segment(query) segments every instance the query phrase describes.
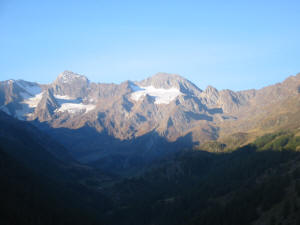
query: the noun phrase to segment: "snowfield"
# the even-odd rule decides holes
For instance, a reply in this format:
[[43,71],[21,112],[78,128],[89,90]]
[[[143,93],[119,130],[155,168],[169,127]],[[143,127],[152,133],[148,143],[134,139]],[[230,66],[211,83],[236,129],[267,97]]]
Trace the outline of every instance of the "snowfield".
[[60,105],[60,108],[56,109],[55,112],[67,112],[72,114],[77,113],[86,113],[92,110],[97,106],[93,104],[84,104],[78,99],[74,99],[69,96],[54,95],[57,101]]
[[94,109],[97,106],[89,104],[87,105],[80,103],[65,103],[61,105],[62,106],[54,111],[59,112],[63,112],[67,111],[67,112],[72,114],[77,113],[81,113],[85,112],[86,113]]
[[22,92],[20,93],[23,98],[26,99],[27,99],[36,95],[42,92],[42,90],[39,85],[35,84],[31,84],[27,82],[22,80],[19,80],[15,82],[26,92]]
[[178,97],[178,96],[182,95],[182,94],[179,89],[175,88],[166,89],[158,88],[153,87],[155,86],[142,87],[134,86],[132,85],[131,87],[134,92],[131,95],[131,99],[135,101],[137,101],[142,97],[148,95],[152,97],[154,97],[155,101],[154,103],[157,104],[168,104]]

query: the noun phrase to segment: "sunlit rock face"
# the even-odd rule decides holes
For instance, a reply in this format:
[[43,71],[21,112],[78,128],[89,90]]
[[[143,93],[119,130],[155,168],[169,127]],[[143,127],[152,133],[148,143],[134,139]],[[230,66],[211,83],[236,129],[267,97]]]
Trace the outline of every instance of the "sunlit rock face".
[[[93,156],[98,157],[100,153],[114,147],[109,139],[100,139],[105,136],[121,141],[133,141],[146,136],[139,146],[150,146],[155,149],[155,144],[159,138],[171,143],[178,141],[198,145],[209,140],[216,140],[221,136],[227,135],[234,130],[240,132],[246,132],[261,124],[265,115],[284,113],[283,109],[278,107],[295,99],[288,107],[297,108],[300,86],[300,75],[292,76],[281,83],[258,90],[249,90],[236,92],[229,90],[218,90],[210,85],[203,91],[191,82],[176,74],[159,73],[141,81],[127,81],[120,84],[91,83],[85,76],[68,71],[63,71],[53,83],[43,85],[21,80],[10,80],[0,82],[0,110],[21,120],[33,121],[39,123],[47,124],[51,132],[57,132],[64,128],[78,133],[78,139],[73,135],[60,134],[56,136],[75,151],[86,151],[81,155],[88,155],[93,151]],[[88,127],[93,134],[88,138],[86,133],[79,133]]]

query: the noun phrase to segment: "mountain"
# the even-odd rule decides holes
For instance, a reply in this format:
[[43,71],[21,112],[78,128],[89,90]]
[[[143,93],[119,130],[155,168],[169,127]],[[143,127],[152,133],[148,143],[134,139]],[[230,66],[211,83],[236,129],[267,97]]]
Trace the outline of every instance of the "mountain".
[[[0,112],[0,136],[1,144],[5,144],[6,147],[11,145],[14,146],[18,146],[21,148],[17,148],[9,147],[10,151],[8,153],[18,158],[18,154],[23,156],[18,160],[25,160],[22,151],[27,151],[25,157],[37,157],[36,162],[41,158],[46,158],[50,161],[54,161],[52,167],[57,167],[56,163],[60,160],[61,161],[67,163],[76,163],[67,150],[62,145],[58,143],[46,134],[45,134],[35,127],[27,122],[17,120],[3,112]],[[29,150],[31,149],[26,147],[29,146],[32,148],[38,149],[42,148],[44,151],[37,151]],[[31,158],[28,164],[32,164],[33,158]]]
[[300,182],[300,134],[299,129],[267,134],[257,139],[252,143],[230,152],[220,154],[203,151],[185,150],[172,155],[163,160],[152,163],[150,168],[138,175],[127,177],[123,179],[113,178],[94,168],[80,164],[73,160],[65,153],[56,153],[66,150],[53,140],[51,147],[40,140],[51,139],[45,134],[36,135],[37,128],[25,121],[20,121],[0,112],[1,125],[0,136],[0,193],[1,205],[0,220],[1,224],[98,224],[142,225],[153,224],[175,225],[180,224],[189,225],[222,224],[226,225],[255,224],[299,224]]
[[109,184],[116,178],[75,161],[64,147],[29,123],[25,121],[18,120],[0,111],[0,178],[1,182],[0,189],[1,208],[0,219],[1,224],[99,224],[103,215],[111,204],[111,202],[99,189]]
[[188,150],[169,157],[140,175],[126,179],[107,191],[113,196],[118,196],[114,209],[108,220],[112,224],[128,225],[140,224],[175,225],[179,224],[190,225],[213,225],[222,224],[226,225],[275,224],[299,224],[300,220],[300,156],[299,152],[300,142],[299,130],[288,132],[271,133],[258,138],[252,143],[236,149],[232,152],[219,154],[202,151],[192,151]]
[[0,106],[1,110],[18,119],[28,121],[63,145],[73,157],[82,162],[98,163],[99,167],[108,168],[114,163],[109,163],[112,158],[119,159],[118,170],[131,167],[140,163],[142,164],[181,149],[196,147],[210,151],[217,150],[211,146],[218,146],[221,151],[246,144],[263,134],[285,128],[294,128],[300,125],[299,109],[300,83],[300,74],[288,78],[283,82],[257,90],[249,90],[236,92],[229,90],[219,90],[209,85],[204,91],[181,76],[173,74],[160,73],[139,82],[127,81],[120,84],[107,84],[90,82],[85,76],[68,71],[63,71],[53,83],[44,85],[20,80],[12,80],[0,82]]
[[138,224],[189,225],[222,224],[226,225],[255,224],[299,224],[300,184],[300,74],[289,77],[283,82],[260,89],[243,91],[219,90],[211,86],[203,90],[179,75],[160,73],[139,82],[127,81],[120,84],[104,84],[91,82],[84,76],[65,70],[52,84],[41,84],[20,80],[0,81],[0,176],[1,224]]

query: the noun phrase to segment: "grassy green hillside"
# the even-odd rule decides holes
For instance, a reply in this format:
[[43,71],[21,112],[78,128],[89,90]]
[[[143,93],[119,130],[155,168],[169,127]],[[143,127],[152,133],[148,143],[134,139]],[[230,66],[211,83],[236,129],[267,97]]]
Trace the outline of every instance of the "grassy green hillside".
[[[253,107],[251,111],[241,112],[239,116],[241,118],[237,121],[226,121],[221,124],[219,124],[221,129],[220,130],[219,137],[216,142],[225,146],[222,150],[232,150],[236,148],[252,142],[258,137],[262,136],[269,133],[273,133],[283,131],[299,132],[300,122],[300,100],[299,96],[295,96],[283,100],[276,103],[278,104],[272,104],[272,103],[257,107]],[[211,151],[215,150],[213,146],[213,142],[207,142],[202,144],[199,148]]]

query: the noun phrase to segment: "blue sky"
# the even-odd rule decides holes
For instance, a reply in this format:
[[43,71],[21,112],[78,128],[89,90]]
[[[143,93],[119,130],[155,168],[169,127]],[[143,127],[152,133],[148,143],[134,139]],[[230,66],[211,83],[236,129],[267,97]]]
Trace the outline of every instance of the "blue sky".
[[46,83],[52,82],[61,71],[70,70],[87,76],[91,81],[119,83],[126,80],[141,80],[158,72],[177,73],[187,78],[203,89],[209,84],[221,89],[227,88],[237,90],[256,88],[282,81],[286,77],[300,72],[300,1],[175,1],[125,1],[88,1],[61,1],[0,0],[0,80],[12,79],[23,79]]

